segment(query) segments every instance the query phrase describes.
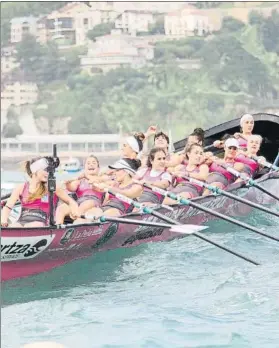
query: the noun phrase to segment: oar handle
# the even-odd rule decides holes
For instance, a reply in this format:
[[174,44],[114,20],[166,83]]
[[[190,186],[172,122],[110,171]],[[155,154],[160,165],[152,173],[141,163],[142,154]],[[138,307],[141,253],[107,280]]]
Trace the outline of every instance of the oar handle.
[[257,155],[252,155],[251,158],[261,165],[262,165],[270,169],[273,169],[275,171],[279,170],[279,166],[278,168],[277,166],[270,163],[266,161],[261,161],[260,157],[256,156]]
[[141,204],[130,198],[119,193],[114,192],[112,189],[108,189],[107,192],[112,195],[119,199],[120,200],[126,203],[133,205],[137,208],[141,208],[142,206]]
[[12,193],[11,192],[6,194],[2,196],[1,197],[1,201],[8,199],[11,195]]

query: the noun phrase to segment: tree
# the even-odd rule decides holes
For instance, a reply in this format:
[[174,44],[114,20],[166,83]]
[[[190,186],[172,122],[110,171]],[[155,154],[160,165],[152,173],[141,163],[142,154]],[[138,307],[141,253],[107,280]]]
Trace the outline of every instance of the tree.
[[259,27],[260,27],[260,25],[264,23],[264,18],[261,13],[257,12],[259,11],[252,10],[249,14],[249,24],[251,25],[255,25]]
[[224,18],[222,22],[222,26],[221,31],[224,32],[233,32],[241,30],[245,25],[243,22],[233,17],[229,16]]
[[15,110],[11,107],[10,107],[7,112],[7,121],[4,125],[3,127],[2,136],[5,138],[14,138],[18,135],[21,135],[23,132],[22,128],[19,126],[18,121],[18,115]]
[[87,33],[87,37],[91,40],[95,42],[97,37],[105,35],[110,34],[111,30],[114,29],[114,23],[110,22],[106,23],[102,23],[97,25]]
[[259,30],[259,35],[265,49],[269,52],[274,52],[279,53],[279,13],[276,11],[272,11],[272,15],[266,19],[264,21],[260,27]]

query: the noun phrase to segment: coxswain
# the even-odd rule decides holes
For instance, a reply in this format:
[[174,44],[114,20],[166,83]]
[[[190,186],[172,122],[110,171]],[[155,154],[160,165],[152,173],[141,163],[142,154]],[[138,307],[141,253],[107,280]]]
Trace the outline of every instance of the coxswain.
[[[134,176],[134,181],[143,184],[143,183],[164,189],[168,189],[171,184],[172,180],[172,176],[166,171],[166,153],[164,148],[156,147],[150,150],[147,160],[147,166],[138,170],[135,177]],[[151,190],[151,189],[144,187],[142,195],[138,199],[140,203],[147,205],[156,204],[160,204],[164,201],[164,196]]]
[[[9,227],[38,227],[47,226],[49,222],[50,205],[48,187],[47,189],[48,173],[47,169],[49,165],[47,159],[43,157],[30,160],[25,163],[25,170],[31,180],[15,187],[11,195],[1,213],[1,224],[4,228],[8,226],[8,217],[16,202],[19,200],[22,208],[20,216],[17,222],[10,224]],[[75,220],[79,215],[78,204],[61,188],[57,188],[54,194],[54,209],[59,199],[60,199],[69,205],[71,215]]]
[[[65,187],[67,191],[71,192],[76,194],[77,199],[77,203],[79,207],[79,214],[81,215],[85,213],[92,208],[101,206],[103,202],[106,194],[95,187],[94,186],[95,183],[99,183],[103,180],[99,175],[100,168],[99,161],[97,157],[93,155],[89,155],[85,161],[84,168],[84,172],[78,178],[73,180],[69,180],[65,182]],[[66,203],[59,205],[56,211],[56,223],[60,224],[64,223],[64,220],[67,215],[70,215],[70,207]]]

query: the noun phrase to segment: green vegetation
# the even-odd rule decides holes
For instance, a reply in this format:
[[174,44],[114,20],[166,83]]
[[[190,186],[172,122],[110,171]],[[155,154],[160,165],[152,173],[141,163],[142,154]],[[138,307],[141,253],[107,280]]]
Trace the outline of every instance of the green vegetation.
[[[221,30],[213,35],[206,37],[190,37],[179,40],[156,42],[154,63],[139,70],[123,67],[104,73],[100,72],[92,76],[80,71],[79,64],[79,55],[84,53],[84,48],[60,52],[53,43],[44,46],[40,45],[31,37],[27,37],[17,46],[17,57],[25,77],[39,84],[40,94],[38,104],[34,106],[35,117],[46,117],[52,130],[56,120],[65,117],[70,118],[69,133],[104,133],[117,132],[120,126],[126,131],[130,131],[146,129],[150,124],[157,124],[164,129],[172,129],[175,138],[180,138],[196,126],[207,127],[240,115],[244,112],[251,110],[261,111],[265,107],[272,105],[278,100],[279,80],[278,58],[279,52],[279,14],[275,12],[266,19],[255,13],[250,14],[249,25],[230,17],[225,18]],[[97,26],[88,34],[93,41],[98,36],[107,33],[111,25],[111,24]],[[149,28],[154,34],[162,31],[162,19],[158,18],[156,23]],[[201,67],[197,69],[192,68],[184,69],[185,65],[194,61],[200,62]]]

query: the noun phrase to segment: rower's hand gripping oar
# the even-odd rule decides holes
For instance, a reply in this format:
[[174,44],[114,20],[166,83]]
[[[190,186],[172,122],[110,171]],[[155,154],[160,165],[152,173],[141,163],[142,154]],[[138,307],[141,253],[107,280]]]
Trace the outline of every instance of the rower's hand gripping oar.
[[133,219],[117,217],[103,216],[97,217],[86,214],[85,215],[81,215],[81,219],[82,218],[90,220],[94,220],[100,223],[115,222],[125,224],[138,225],[150,227],[154,227],[165,228],[170,229],[170,232],[185,234],[191,234],[197,231],[199,231],[207,228],[206,226],[186,225],[179,225],[167,224],[152,222]]
[[268,168],[271,170],[276,171],[278,171],[279,170],[279,166],[278,168],[275,164],[272,164],[264,160],[260,157],[253,155],[250,157],[260,165]]
[[279,237],[272,236],[255,227],[235,219],[215,211],[202,205],[182,197],[174,194],[174,193],[153,187],[154,186],[148,188],[150,188],[155,192],[157,192],[165,196],[177,201],[182,204],[190,206],[207,213],[234,224],[244,228],[261,235],[276,241],[279,241]]
[[[112,190],[108,190],[108,192],[116,197],[121,200],[130,204],[131,204],[137,208],[141,209],[143,213],[152,215],[157,217],[164,221],[168,222],[174,225],[180,225],[180,222],[166,216],[156,211],[150,207],[144,206],[141,204],[129,198],[118,193],[114,193]],[[223,250],[244,260],[255,265],[260,265],[258,262],[251,259],[243,255],[238,253],[233,250],[218,243],[206,237],[202,234],[198,232],[191,233],[196,237],[213,245]],[[166,196],[166,191],[161,189],[157,189],[160,191],[156,191]],[[144,184],[145,187],[152,189],[153,187],[146,184]],[[199,226],[204,228],[208,228],[204,226]],[[122,221],[124,220],[125,222],[125,218],[123,218]],[[196,226],[194,225],[189,225],[192,226]]]
[[239,197],[229,192],[223,190],[219,188],[208,184],[199,180],[186,176],[185,176],[181,178],[187,180],[191,183],[198,185],[201,187],[205,188],[212,192],[212,193],[222,195],[242,203],[272,215],[279,217],[279,212],[273,210],[259,204],[252,202],[241,197]]
[[279,202],[279,197],[278,197],[254,181],[252,178],[248,177],[244,174],[239,172],[233,168],[229,166],[226,166],[222,164],[217,164],[222,167],[232,174],[237,178],[239,178],[246,182],[250,186],[252,186],[258,189],[276,200],[278,200]]

